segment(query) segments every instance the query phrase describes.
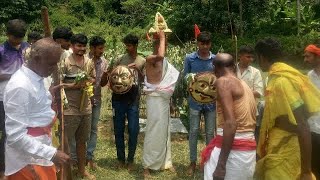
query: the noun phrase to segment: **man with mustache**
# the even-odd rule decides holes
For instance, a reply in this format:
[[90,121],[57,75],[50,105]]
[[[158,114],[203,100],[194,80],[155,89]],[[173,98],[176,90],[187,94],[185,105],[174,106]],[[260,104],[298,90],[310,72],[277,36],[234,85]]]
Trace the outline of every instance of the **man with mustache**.
[[[91,60],[85,55],[87,42],[88,41],[87,37],[83,34],[76,34],[71,37],[71,46],[73,53],[63,61],[62,69],[61,71],[64,76],[63,80],[66,97],[68,101],[68,106],[64,109],[65,125],[65,130],[68,141],[70,147],[71,157],[73,161],[77,162],[79,172],[80,176],[85,177],[89,179],[94,179],[94,176],[90,174],[85,170],[86,156],[86,141],[88,140],[91,128],[91,115],[92,111],[91,102],[87,95],[85,97],[82,109],[81,107],[80,109],[83,90],[82,89],[86,86],[86,82],[75,83],[76,77],[84,72],[88,77],[88,82],[94,82],[95,77],[94,66]],[[74,143],[77,146],[74,149]]]
[[[197,146],[201,114],[203,114],[205,121],[206,143],[207,145],[214,136],[216,115],[215,114],[215,102],[203,104],[197,102],[189,95],[188,101],[189,105],[189,120],[190,124],[189,137],[189,146],[190,164],[188,168],[187,174],[192,176],[196,169],[197,155]],[[211,53],[210,49],[211,47],[211,34],[208,32],[201,32],[197,37],[197,43],[198,49],[197,51],[187,55],[184,62],[184,76],[187,81],[191,81],[190,80],[194,74],[204,72],[213,72],[213,67],[212,62],[215,55]]]
[[[115,62],[114,67],[118,65],[124,65],[129,67],[132,71],[135,77],[135,81],[129,91],[123,94],[112,93],[112,100],[113,116],[114,132],[117,152],[118,168],[124,168],[127,162],[127,167],[129,171],[133,169],[134,158],[137,145],[139,130],[139,105],[141,89],[140,87],[143,80],[143,72],[146,60],[142,56],[138,55],[137,50],[139,40],[137,36],[132,34],[129,34],[123,38],[123,42],[125,46],[127,53],[123,55]],[[125,150],[125,142],[124,138],[125,124],[126,117],[128,122],[128,131],[129,135],[128,146],[128,154],[126,159]],[[124,82],[117,85],[121,86],[120,87],[125,85]],[[131,74],[127,74],[128,76]]]
[[[308,121],[311,133],[312,147],[312,161],[311,159],[312,166],[312,170],[315,175],[317,179],[320,179],[320,157],[319,153],[320,149],[320,113],[319,113],[312,115],[308,120]],[[308,73],[308,77],[316,87],[320,90],[320,45],[318,44],[310,44],[305,48],[304,57],[304,62],[311,66],[312,70],[311,69]]]

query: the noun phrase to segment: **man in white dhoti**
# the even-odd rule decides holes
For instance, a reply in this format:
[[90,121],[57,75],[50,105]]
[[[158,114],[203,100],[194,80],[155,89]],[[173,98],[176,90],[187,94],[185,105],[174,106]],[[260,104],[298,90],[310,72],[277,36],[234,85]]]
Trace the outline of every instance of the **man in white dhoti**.
[[144,90],[147,95],[146,103],[147,109],[147,125],[145,134],[143,154],[144,177],[146,178],[150,176],[150,169],[154,170],[165,169],[172,171],[174,171],[171,159],[170,125],[169,118],[170,114],[169,110],[170,98],[174,90],[175,84],[178,78],[179,73],[168,61],[165,57],[166,41],[164,32],[160,31],[158,34],[158,38],[154,41],[154,52],[146,58],[146,73]]
[[204,165],[204,180],[218,180],[222,179],[229,180],[248,180],[253,179],[253,175],[255,167],[256,157],[256,144],[254,136],[254,133],[256,121],[256,106],[254,97],[252,91],[244,81],[237,78],[235,74],[235,64],[232,55],[221,53],[214,57],[215,73],[218,78],[216,82],[217,96],[217,135],[207,146],[203,151],[201,156],[202,160],[201,164]]

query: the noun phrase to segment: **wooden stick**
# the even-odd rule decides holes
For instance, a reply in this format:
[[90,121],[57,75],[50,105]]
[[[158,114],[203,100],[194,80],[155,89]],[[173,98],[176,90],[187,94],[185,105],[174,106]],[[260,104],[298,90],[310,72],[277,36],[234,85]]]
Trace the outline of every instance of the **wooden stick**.
[[235,44],[235,58],[237,64],[238,62],[238,39],[236,35],[234,36]]
[[[64,153],[65,151],[65,139],[64,122],[64,114],[63,99],[62,100],[63,96],[63,86],[61,86],[60,89],[60,103],[59,101],[60,107],[60,116],[61,120],[60,118],[61,134],[61,149]],[[61,164],[60,177],[61,180],[64,180],[64,169],[65,169],[63,164]],[[62,84],[61,80],[60,83],[61,84]]]
[[41,9],[41,14],[42,20],[44,27],[44,31],[45,37],[51,37],[51,33],[49,21],[48,8],[44,6]]

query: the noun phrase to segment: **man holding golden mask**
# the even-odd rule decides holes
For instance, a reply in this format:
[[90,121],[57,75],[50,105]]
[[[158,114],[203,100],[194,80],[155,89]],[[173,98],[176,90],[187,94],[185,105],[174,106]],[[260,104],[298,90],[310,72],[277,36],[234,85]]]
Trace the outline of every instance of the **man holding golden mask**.
[[[200,90],[201,86],[198,87],[191,89],[189,87],[190,95],[188,100],[189,108],[190,127],[189,134],[190,163],[187,174],[192,176],[196,169],[197,155],[197,146],[198,138],[200,123],[200,118],[201,114],[203,114],[205,121],[206,143],[207,145],[214,136],[216,115],[215,110],[215,100],[208,98],[203,94],[203,90]],[[212,72],[213,68],[212,62],[215,55],[210,52],[211,44],[211,34],[208,32],[201,32],[197,37],[197,43],[198,49],[197,51],[187,55],[184,62],[184,76],[188,83],[195,80],[196,74]],[[194,90],[195,93],[197,91],[202,93],[197,93],[202,96],[203,100],[207,99],[206,103],[197,101],[192,95]]]
[[[139,109],[140,91],[140,87],[142,79],[142,72],[144,68],[145,59],[137,53],[138,41],[139,41],[137,36],[130,34],[123,39],[123,42],[125,45],[127,53],[121,56],[115,63],[115,67],[109,76],[110,80],[110,86],[113,92],[112,95],[113,120],[114,124],[114,131],[116,144],[118,164],[118,168],[124,168],[126,161],[128,170],[132,170],[133,166],[135,153],[137,144],[137,140],[139,132]],[[128,155],[126,160],[125,151],[124,131],[125,129],[125,121],[126,117],[128,121],[128,131],[129,135],[128,148]]]

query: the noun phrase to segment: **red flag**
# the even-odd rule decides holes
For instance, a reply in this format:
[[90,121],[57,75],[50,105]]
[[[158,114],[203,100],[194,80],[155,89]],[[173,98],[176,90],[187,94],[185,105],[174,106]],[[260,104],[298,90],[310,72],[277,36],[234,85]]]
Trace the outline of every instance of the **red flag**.
[[197,39],[197,37],[200,33],[200,30],[197,24],[196,25],[195,23],[194,28],[195,39]]

